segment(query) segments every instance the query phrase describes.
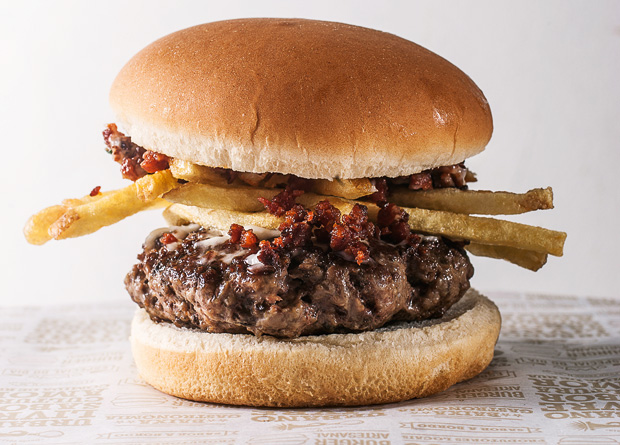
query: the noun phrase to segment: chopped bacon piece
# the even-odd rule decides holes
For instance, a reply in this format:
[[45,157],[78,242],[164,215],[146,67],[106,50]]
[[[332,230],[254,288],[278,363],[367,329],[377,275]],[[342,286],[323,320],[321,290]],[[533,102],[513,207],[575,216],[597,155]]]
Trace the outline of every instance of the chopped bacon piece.
[[433,179],[433,187],[438,188],[454,187],[459,188],[466,188],[467,167],[462,163],[456,165],[439,167],[432,170],[431,172]]
[[366,198],[380,206],[388,202],[389,190],[392,186],[407,185],[410,190],[428,190],[436,188],[443,188],[454,187],[462,189],[467,189],[467,182],[474,182],[476,179],[474,174],[468,170],[463,161],[462,163],[449,166],[444,166],[426,170],[409,176],[404,176],[392,178],[372,178],[371,180],[377,191]]
[[116,124],[108,124],[106,129],[102,132],[107,151],[113,155],[114,161],[121,164],[121,171],[124,178],[134,181],[150,173],[168,168],[168,157],[162,154],[147,150],[131,141],[131,137],[124,134],[118,130]]
[[262,263],[267,266],[275,267],[279,264],[280,260],[280,256],[269,241],[264,240],[259,243],[259,251],[257,254],[257,259]]
[[428,170],[420,173],[414,174],[410,176],[408,188],[412,190],[428,190],[433,188],[433,183],[431,174]]
[[285,221],[278,227],[281,232],[280,244],[295,247],[302,247],[310,245],[312,238],[314,213],[306,210],[302,205],[295,205],[294,207],[286,212]]
[[134,181],[148,173],[139,165],[146,150],[131,141],[131,137],[127,136],[118,130],[116,124],[108,124],[106,129],[102,132],[107,147],[107,151],[113,155],[114,161],[121,164],[121,171],[124,178]]
[[172,233],[164,233],[160,238],[161,243],[165,245],[171,244],[179,241],[178,240]]
[[240,244],[241,247],[245,248],[250,249],[254,247],[258,244],[258,238],[254,233],[252,229],[248,230],[245,230],[244,227],[238,224],[231,224],[228,234],[230,238],[229,242],[233,244]]
[[411,231],[408,224],[409,215],[398,206],[392,203],[388,203],[382,207],[378,214],[377,222],[381,231],[382,237],[392,243],[397,244],[409,238],[411,234]]
[[302,190],[289,190],[288,188],[277,194],[272,200],[262,197],[258,199],[272,215],[282,216],[296,205],[295,199],[305,192]]
[[333,227],[330,233],[331,237],[330,246],[334,251],[343,251],[353,257],[359,265],[370,258],[368,246],[363,242],[369,239],[378,237],[378,232],[373,223],[368,220],[367,207],[356,204],[348,215],[342,215],[342,222],[336,222]]
[[258,242],[258,237],[254,234],[252,229],[248,230],[244,230],[241,237],[241,247],[248,249],[249,249],[256,246]]
[[150,174],[169,168],[169,159],[166,155],[148,150],[144,153],[142,162],[140,162],[140,166],[148,173]]
[[230,243],[237,244],[241,241],[241,237],[244,230],[243,226],[242,226],[238,224],[232,224],[230,227],[228,234],[230,237]]
[[90,195],[92,197],[97,196],[100,192],[101,186],[96,186],[91,190]]
[[327,232],[331,232],[333,226],[336,222],[340,220],[341,212],[335,207],[327,200],[323,200],[316,205],[314,213],[315,212],[318,223],[324,227]]

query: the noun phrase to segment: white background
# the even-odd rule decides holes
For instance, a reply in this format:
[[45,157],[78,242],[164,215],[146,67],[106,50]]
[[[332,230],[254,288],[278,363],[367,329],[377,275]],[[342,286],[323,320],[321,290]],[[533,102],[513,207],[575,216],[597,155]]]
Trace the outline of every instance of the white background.
[[564,258],[551,257],[547,266],[536,274],[499,261],[474,258],[476,269],[473,285],[482,290],[521,290],[530,292],[618,297],[620,237],[618,233],[620,152],[620,1],[452,2],[322,1],[304,2],[168,2],[151,0],[139,2],[2,2],[0,14],[0,117],[3,164],[0,203],[2,238],[0,304],[48,304],[128,299],[122,284],[146,234],[164,221],[156,212],[139,215],[88,237],[36,246],[26,244],[20,231],[29,215],[64,198],[85,195],[97,184],[107,189],[123,186],[118,168],[104,152],[101,131],[106,123],[115,121],[107,102],[107,93],[116,73],[133,54],[155,39],[180,28],[215,20],[254,16],[302,17],[346,22],[391,32],[421,44],[453,62],[473,78],[485,93],[494,113],[495,133],[487,150],[467,163],[479,176],[478,188],[523,191],[533,187],[553,185],[557,209],[523,216],[517,220],[569,232]]

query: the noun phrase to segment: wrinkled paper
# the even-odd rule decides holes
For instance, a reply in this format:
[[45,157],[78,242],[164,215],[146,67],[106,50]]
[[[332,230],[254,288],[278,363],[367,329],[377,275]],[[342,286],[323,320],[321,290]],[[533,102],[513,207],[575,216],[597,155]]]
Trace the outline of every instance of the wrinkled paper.
[[620,444],[620,300],[593,298],[492,293],[488,295],[501,307],[503,326],[493,362],[480,376],[427,399],[372,407],[316,409],[262,409],[229,407],[186,401],[163,394],[145,384],[136,373],[127,339],[134,308],[133,303],[79,306],[4,308],[0,314],[0,443],[126,444],[151,443],[334,445],[439,444]]

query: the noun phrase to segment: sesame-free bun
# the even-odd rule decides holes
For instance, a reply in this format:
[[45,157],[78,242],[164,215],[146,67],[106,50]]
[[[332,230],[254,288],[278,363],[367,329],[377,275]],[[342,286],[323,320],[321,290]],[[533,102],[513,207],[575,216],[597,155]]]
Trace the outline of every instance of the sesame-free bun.
[[296,19],[241,19],[204,24],[173,33],[149,45],[130,60],[118,75],[111,89],[110,100],[121,128],[137,143],[149,149],[198,164],[250,172],[276,172],[310,178],[353,178],[409,175],[428,168],[457,163],[483,150],[493,133],[491,113],[484,95],[469,77],[449,62],[421,46],[391,34],[339,23]]
[[431,395],[480,373],[491,361],[501,322],[498,310],[492,302],[475,291],[471,290],[440,319],[396,324],[373,331],[359,333],[310,336],[291,339],[278,339],[269,336],[257,337],[250,335],[209,333],[177,327],[169,323],[154,323],[143,309],[138,310],[132,324],[131,342],[134,358],[142,378],[157,389],[172,395],[191,400],[240,405],[294,407],[361,405],[393,402]]

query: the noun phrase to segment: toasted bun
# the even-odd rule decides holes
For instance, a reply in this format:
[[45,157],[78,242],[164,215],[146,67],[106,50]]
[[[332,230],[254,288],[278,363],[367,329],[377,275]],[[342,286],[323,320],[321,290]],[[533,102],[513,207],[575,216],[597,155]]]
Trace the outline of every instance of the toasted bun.
[[144,310],[137,311],[132,326],[131,343],[136,364],[141,375],[149,384],[168,394],[192,400],[239,405],[294,407],[379,404],[427,396],[444,390],[454,384],[478,375],[491,361],[501,322],[498,310],[492,302],[471,289],[442,319],[415,323],[401,323],[391,327],[357,334],[338,334],[302,337],[290,340],[234,334],[214,334],[179,328],[167,323],[153,323]]
[[237,171],[290,173],[309,178],[352,178],[408,175],[428,168],[457,163],[483,150],[492,134],[492,118],[486,99],[471,79],[451,63],[418,45],[388,33],[339,23],[294,19],[242,19],[204,24],[171,34],[148,46],[127,63],[113,83],[110,99],[120,125],[137,143],[147,148],[202,165],[230,168]]

